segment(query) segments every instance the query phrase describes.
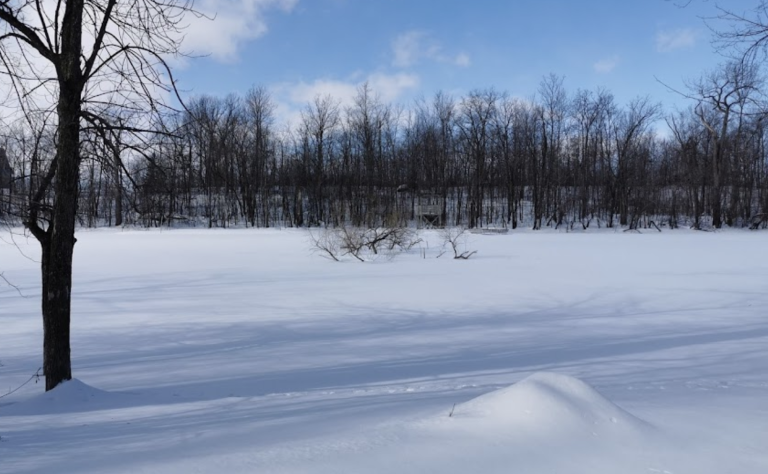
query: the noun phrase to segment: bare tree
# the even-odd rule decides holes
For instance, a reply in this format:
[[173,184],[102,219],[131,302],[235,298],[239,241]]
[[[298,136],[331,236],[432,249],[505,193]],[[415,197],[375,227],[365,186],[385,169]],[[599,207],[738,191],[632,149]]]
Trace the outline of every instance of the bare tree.
[[[118,128],[141,132],[141,123],[130,126],[116,123],[113,113],[124,109],[146,112],[159,112],[158,91],[175,91],[172,75],[166,61],[169,56],[179,54],[183,16],[192,11],[191,0],[137,0],[130,2],[114,0],[61,0],[46,2],[27,0],[0,0],[0,70],[15,91],[19,110],[28,113],[44,101],[55,104],[56,154],[32,196],[25,225],[41,244],[42,308],[44,331],[43,365],[47,391],[71,378],[70,339],[70,310],[75,229],[83,136],[89,133],[99,134]],[[51,193],[52,205],[48,205],[45,199]]]
[[621,112],[613,124],[613,138],[615,142],[614,159],[610,161],[613,209],[612,214],[617,213],[620,217],[620,223],[623,227],[629,223],[630,193],[637,187],[633,181],[638,181],[637,168],[643,158],[643,140],[646,136],[650,123],[658,116],[659,106],[651,102],[648,97],[635,99],[631,101],[627,109]]
[[468,207],[469,215],[468,220],[470,229],[482,225],[484,214],[484,200],[488,177],[488,169],[493,158],[491,147],[493,119],[496,118],[498,102],[505,100],[493,89],[484,91],[473,91],[462,101],[457,122],[464,147],[463,152],[463,159],[469,186],[468,193],[469,200]]
[[743,57],[753,56],[760,53],[764,53],[768,44],[768,0],[759,0],[755,8],[748,12],[743,13],[717,5],[719,12],[715,19],[721,24],[725,24],[726,28],[715,28],[716,44],[723,51],[734,51]]
[[739,113],[743,114],[746,108],[752,105],[755,96],[759,94],[761,80],[754,62],[744,60],[729,62],[689,86],[692,96],[697,102],[695,113],[712,138],[714,145],[711,154],[712,191],[710,205],[714,227],[720,228],[723,222],[722,213],[722,174],[731,123]]
[[542,79],[539,88],[541,102],[536,109],[540,138],[538,149],[539,155],[539,162],[532,168],[534,179],[534,211],[535,215],[534,226],[535,230],[541,229],[542,219],[546,214],[551,212],[551,219],[559,223],[562,218],[562,213],[555,211],[560,191],[558,184],[560,178],[559,173],[558,160],[561,156],[568,109],[568,100],[564,85],[564,78],[551,73]]
[[333,148],[334,133],[340,122],[338,103],[330,96],[317,96],[312,103],[302,113],[300,131],[304,154],[304,169],[306,184],[309,188],[310,208],[310,225],[317,224],[326,221],[324,190],[328,163],[333,153]]
[[441,235],[444,240],[444,246],[449,245],[454,255],[454,259],[461,260],[467,260],[478,252],[475,250],[467,250],[467,230],[463,227],[449,227],[451,228],[446,228],[441,231]]
[[581,223],[583,229],[587,228],[592,219],[596,209],[596,197],[599,187],[596,182],[601,151],[607,134],[606,123],[612,115],[615,107],[612,96],[607,90],[599,89],[594,93],[588,91],[580,90],[575,94],[570,107],[573,123],[572,129],[575,134],[575,140],[572,140],[575,183],[578,189],[576,199],[578,203],[578,219]]

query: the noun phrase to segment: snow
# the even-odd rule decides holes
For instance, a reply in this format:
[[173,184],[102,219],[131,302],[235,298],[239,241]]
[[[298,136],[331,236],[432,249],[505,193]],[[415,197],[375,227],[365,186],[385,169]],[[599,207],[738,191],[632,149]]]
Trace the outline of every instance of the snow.
[[459,405],[452,415],[458,419],[467,418],[496,419],[524,431],[528,435],[538,433],[548,436],[553,433],[570,431],[579,434],[595,434],[595,430],[603,430],[607,427],[609,433],[616,427],[638,432],[647,431],[649,425],[625,411],[599,394],[596,390],[580,380],[569,376],[551,373],[536,373],[507,388],[495,391]]
[[[424,242],[407,254],[365,262],[333,262],[313,253],[305,230],[103,230],[79,232],[74,273],[72,338],[74,379],[47,393],[34,381],[0,400],[0,473],[97,472],[167,473],[502,472],[761,474],[768,472],[768,288],[765,232],[732,231],[708,233],[687,231],[635,234],[597,230],[584,233],[530,232],[467,236],[467,248],[479,251],[467,262],[441,256],[439,232],[423,233]],[[0,271],[23,292],[0,285],[0,396],[24,383],[41,366],[42,332],[39,313],[39,251],[35,242],[19,236],[0,240]]]
[[18,416],[23,415],[33,416],[66,413],[74,413],[105,410],[111,408],[123,408],[126,404],[126,395],[109,393],[90,386],[77,379],[74,379],[63,383],[54,390],[35,395],[24,401],[6,407],[1,414]]

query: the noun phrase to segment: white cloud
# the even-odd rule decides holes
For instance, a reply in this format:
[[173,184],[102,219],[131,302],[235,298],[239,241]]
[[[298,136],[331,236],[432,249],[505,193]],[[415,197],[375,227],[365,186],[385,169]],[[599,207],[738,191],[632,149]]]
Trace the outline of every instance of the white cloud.
[[383,101],[393,101],[400,97],[407,90],[415,88],[419,85],[419,79],[417,75],[401,73],[390,75],[377,73],[369,75],[361,80],[351,80],[319,79],[309,83],[303,82],[291,84],[282,84],[276,87],[277,93],[283,93],[293,103],[303,105],[312,101],[318,96],[324,96],[329,95],[340,102],[341,106],[351,106],[360,86],[367,82],[374,94],[378,95]]
[[311,102],[318,96],[322,97],[329,96],[345,105],[351,105],[357,90],[358,84],[344,81],[327,79],[319,79],[310,83],[302,82],[293,84],[284,85],[280,87],[287,93],[286,97],[292,104],[302,106]]
[[287,83],[279,84],[271,88],[277,104],[277,114],[279,119],[291,125],[297,124],[300,118],[300,112],[317,97],[323,97],[328,96],[337,101],[342,109],[353,106],[359,89],[363,84],[368,83],[372,93],[378,97],[385,103],[392,103],[401,98],[406,92],[416,89],[420,83],[418,75],[402,73],[392,74],[375,73],[362,77],[355,76],[346,80],[332,79],[320,79],[310,82]]
[[695,46],[698,34],[693,28],[682,28],[679,29],[659,31],[656,35],[656,47],[658,52],[666,53],[681,49],[689,48]]
[[299,0],[198,0],[195,4],[195,8],[206,16],[201,18],[192,17],[184,18],[190,22],[185,32],[183,48],[195,54],[207,54],[220,61],[232,61],[236,59],[240,47],[243,43],[263,36],[268,30],[265,18],[266,11],[274,8],[289,13]]
[[468,54],[464,52],[454,55],[444,53],[442,45],[425,32],[415,30],[401,34],[392,41],[393,65],[398,68],[408,68],[414,66],[423,61],[427,60],[462,67],[467,67],[471,65],[471,60]]
[[381,74],[374,74],[369,76],[367,80],[372,90],[381,97],[382,101],[389,102],[394,101],[401,97],[406,91],[418,88],[420,81],[419,77],[413,74],[398,73],[393,75]]
[[469,56],[465,53],[460,53],[455,57],[454,61],[455,65],[462,67],[469,67],[471,64],[471,60]]
[[425,33],[417,31],[412,31],[400,35],[393,41],[392,45],[393,55],[393,66],[401,68],[405,68],[415,65],[421,58],[422,54],[421,47],[426,37]]
[[609,58],[602,59],[594,63],[593,67],[596,72],[600,74],[607,74],[612,72],[618,65],[620,61],[619,56],[613,56]]

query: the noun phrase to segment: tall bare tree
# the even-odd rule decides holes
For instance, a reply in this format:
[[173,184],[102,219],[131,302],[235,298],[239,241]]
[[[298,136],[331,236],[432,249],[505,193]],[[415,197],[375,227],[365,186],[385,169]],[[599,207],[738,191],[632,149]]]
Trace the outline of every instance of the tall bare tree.
[[303,148],[303,169],[307,186],[309,191],[310,207],[310,225],[317,224],[326,220],[324,192],[328,161],[333,152],[334,133],[340,123],[339,106],[332,96],[316,96],[314,100],[303,112],[300,127],[301,140]]
[[706,75],[696,82],[690,85],[693,97],[697,102],[695,113],[712,138],[714,146],[711,155],[712,190],[710,204],[714,226],[719,229],[723,224],[722,209],[722,170],[728,145],[729,132],[733,121],[754,103],[755,96],[759,94],[761,79],[753,62],[745,60],[729,61],[722,67]]
[[141,123],[130,126],[115,123],[113,112],[127,109],[143,112],[159,112],[158,91],[175,91],[171,72],[166,62],[167,57],[180,53],[181,32],[184,15],[193,11],[191,2],[184,0],[60,0],[54,1],[0,0],[0,70],[15,91],[20,111],[28,113],[46,101],[55,105],[56,154],[32,196],[25,225],[41,244],[42,306],[44,333],[43,365],[47,391],[72,377],[70,351],[70,310],[72,283],[72,268],[83,134],[119,128],[140,132]]

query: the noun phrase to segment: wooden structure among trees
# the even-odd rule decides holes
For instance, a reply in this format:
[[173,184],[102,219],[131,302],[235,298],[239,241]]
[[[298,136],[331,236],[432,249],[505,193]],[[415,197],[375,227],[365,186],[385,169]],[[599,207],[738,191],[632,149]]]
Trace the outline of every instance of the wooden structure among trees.
[[443,216],[445,205],[445,201],[443,197],[435,194],[419,194],[414,213],[419,227],[428,228],[435,228],[444,226]]
[[13,176],[13,170],[9,162],[5,148],[0,147],[0,216],[11,213],[11,196]]
[[11,207],[11,202],[10,198],[12,187],[13,171],[8,160],[5,148],[0,147],[0,217],[4,214],[10,213]]
[[0,195],[10,194],[13,172],[7,157],[6,148],[0,147]]

